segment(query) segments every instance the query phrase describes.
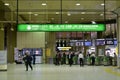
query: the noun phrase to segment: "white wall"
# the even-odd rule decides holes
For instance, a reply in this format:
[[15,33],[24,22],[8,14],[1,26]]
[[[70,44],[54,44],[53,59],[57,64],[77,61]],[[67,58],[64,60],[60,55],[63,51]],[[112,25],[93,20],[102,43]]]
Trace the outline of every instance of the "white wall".
[[18,49],[27,48],[45,48],[45,32],[17,32],[17,47]]

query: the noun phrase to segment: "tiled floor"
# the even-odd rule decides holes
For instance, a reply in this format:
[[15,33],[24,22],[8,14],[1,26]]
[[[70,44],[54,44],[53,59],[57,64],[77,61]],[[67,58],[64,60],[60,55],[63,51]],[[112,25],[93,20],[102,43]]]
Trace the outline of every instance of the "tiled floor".
[[97,66],[87,66],[81,67],[78,65],[74,65],[71,67],[67,66],[69,65],[64,65],[58,66],[46,64],[38,64],[34,66],[33,65],[34,69],[32,72],[29,68],[29,71],[25,71],[25,67],[24,64],[20,65],[13,64],[9,64],[8,67],[8,71],[0,71],[0,80],[120,80],[120,70],[114,67]]

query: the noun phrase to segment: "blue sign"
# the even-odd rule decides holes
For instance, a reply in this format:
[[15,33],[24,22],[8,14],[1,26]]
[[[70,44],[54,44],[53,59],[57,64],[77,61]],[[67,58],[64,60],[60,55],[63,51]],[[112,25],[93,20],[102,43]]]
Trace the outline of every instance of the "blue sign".
[[90,41],[85,41],[85,46],[92,46],[92,42]]
[[96,41],[96,45],[105,45],[105,40],[103,39],[97,39]]

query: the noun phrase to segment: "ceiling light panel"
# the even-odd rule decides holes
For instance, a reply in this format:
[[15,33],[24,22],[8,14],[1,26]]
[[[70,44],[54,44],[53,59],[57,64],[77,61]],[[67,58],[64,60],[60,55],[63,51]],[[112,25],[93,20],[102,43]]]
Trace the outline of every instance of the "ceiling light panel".
[[8,3],[4,3],[5,6],[9,6],[11,4]]
[[79,6],[80,6],[80,3],[77,3],[74,5]]
[[48,5],[45,3],[40,4],[43,6],[44,6]]

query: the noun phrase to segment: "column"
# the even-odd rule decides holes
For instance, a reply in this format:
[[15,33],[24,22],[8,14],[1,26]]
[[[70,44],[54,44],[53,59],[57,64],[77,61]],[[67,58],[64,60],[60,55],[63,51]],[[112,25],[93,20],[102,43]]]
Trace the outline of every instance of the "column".
[[[17,34],[16,30],[16,26],[11,25],[7,24],[6,23],[7,29],[7,52],[8,54],[7,55],[8,63],[13,63],[14,61],[14,49],[16,46],[16,34]],[[11,27],[15,28],[14,29],[14,31],[11,30]]]
[[[2,31],[0,27],[0,50],[4,50],[4,30]],[[1,26],[0,26],[1,27]]]
[[55,44],[56,40],[55,36],[55,32],[47,32],[46,35],[46,53],[45,57],[46,59],[45,63],[51,63],[51,61],[50,60],[54,57],[56,52],[55,51]]
[[117,43],[118,51],[117,64],[118,68],[120,68],[120,16],[118,16],[117,19],[117,35],[118,45]]

